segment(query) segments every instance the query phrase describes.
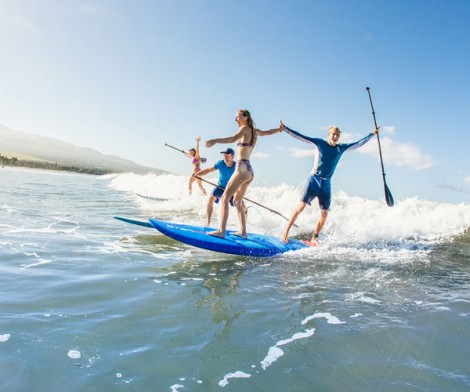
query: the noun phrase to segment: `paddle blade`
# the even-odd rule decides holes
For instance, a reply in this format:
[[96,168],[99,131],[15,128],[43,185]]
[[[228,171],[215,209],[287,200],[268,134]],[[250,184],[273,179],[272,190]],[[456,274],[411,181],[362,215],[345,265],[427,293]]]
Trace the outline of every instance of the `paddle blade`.
[[386,202],[389,207],[393,207],[394,205],[394,200],[392,195],[386,183],[384,183],[385,193]]
[[148,222],[135,220],[127,218],[116,216],[114,216],[115,219],[128,223],[140,226],[149,228],[153,228],[153,226]]

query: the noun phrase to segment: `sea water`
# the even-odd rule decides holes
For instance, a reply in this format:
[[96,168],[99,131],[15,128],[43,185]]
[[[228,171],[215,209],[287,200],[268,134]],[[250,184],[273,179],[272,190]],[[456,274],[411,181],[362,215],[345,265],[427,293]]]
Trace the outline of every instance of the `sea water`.
[[[152,229],[126,224],[112,218],[116,215],[143,220],[153,217],[198,225],[204,224],[206,199],[196,186],[191,197],[187,192],[187,177],[174,175],[136,175],[131,173],[98,177],[86,175],[23,169],[0,169],[0,391],[384,391],[469,391],[470,385],[470,205],[438,203],[414,198],[398,200],[392,209],[381,199],[369,200],[335,192],[330,216],[320,238],[321,246],[269,258],[240,257],[201,250],[171,240]],[[254,184],[250,187],[248,197],[288,217],[297,202],[300,188],[284,184],[270,187]],[[286,222],[282,217],[253,204],[248,209],[248,231],[280,236]],[[309,237],[318,215],[318,206],[307,207],[290,234]],[[235,228],[237,224],[233,210],[228,224]],[[212,224],[217,225],[219,209],[216,205]],[[160,199],[145,199],[138,194]]]

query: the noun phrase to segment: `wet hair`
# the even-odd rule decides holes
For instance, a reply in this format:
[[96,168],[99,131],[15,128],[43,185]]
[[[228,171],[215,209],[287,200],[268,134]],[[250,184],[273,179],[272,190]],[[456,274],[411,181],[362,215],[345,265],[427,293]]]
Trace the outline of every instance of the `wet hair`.
[[194,155],[196,155],[196,149],[192,148],[188,150],[190,151],[188,152],[194,152]]
[[241,113],[244,117],[247,117],[247,124],[252,130],[252,135],[251,144],[253,147],[256,143],[257,139],[257,134],[255,128],[256,125],[255,124],[251,116],[251,114],[248,110],[244,109],[241,109],[237,112]]

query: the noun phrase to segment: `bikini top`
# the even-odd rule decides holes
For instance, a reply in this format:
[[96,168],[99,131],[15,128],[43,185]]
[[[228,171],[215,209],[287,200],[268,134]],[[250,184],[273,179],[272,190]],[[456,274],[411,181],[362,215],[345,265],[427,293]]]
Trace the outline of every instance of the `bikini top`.
[[197,165],[198,166],[202,163],[204,163],[208,160],[205,158],[200,157],[202,158],[197,159],[199,158],[194,158],[192,159],[192,163]]
[[251,141],[249,143],[245,143],[239,142],[237,144],[238,147],[253,147],[254,145],[253,141],[254,137],[254,133],[255,131],[256,130],[252,129],[252,134]]

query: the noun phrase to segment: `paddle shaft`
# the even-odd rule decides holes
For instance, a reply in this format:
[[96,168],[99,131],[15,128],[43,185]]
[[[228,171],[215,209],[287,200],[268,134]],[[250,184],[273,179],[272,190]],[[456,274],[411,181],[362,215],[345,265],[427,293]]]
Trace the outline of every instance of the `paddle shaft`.
[[183,153],[185,153],[185,151],[181,149],[175,147],[166,143],[165,142],[165,146],[169,147]]
[[[376,135],[378,143],[380,160],[381,164],[382,174],[384,186],[385,194],[386,201],[388,206],[391,207],[395,204],[394,203],[393,197],[386,183],[384,166],[383,161],[380,139],[378,131]],[[366,87],[368,94],[372,112],[375,128],[376,130],[378,127],[373,104],[369,87]]]
[[[243,197],[243,199],[247,201],[265,209],[280,216],[286,220],[288,221],[289,219],[280,213],[265,206],[261,204],[246,197]],[[199,176],[193,176],[196,178],[211,185],[215,186],[224,190],[225,190],[225,188],[220,186],[205,179]],[[298,226],[294,224],[295,227],[299,227]]]
[[[280,216],[286,220],[288,221],[289,219],[278,212],[267,207],[261,204],[249,199],[245,197],[244,198],[245,200],[263,208],[267,209],[267,210]],[[226,189],[213,183],[198,176],[194,177],[197,178],[211,185],[218,187],[222,189]],[[166,143],[165,142],[165,146],[172,148],[176,150],[184,153],[184,150],[179,149]],[[298,226],[294,224],[295,227],[299,227]]]

